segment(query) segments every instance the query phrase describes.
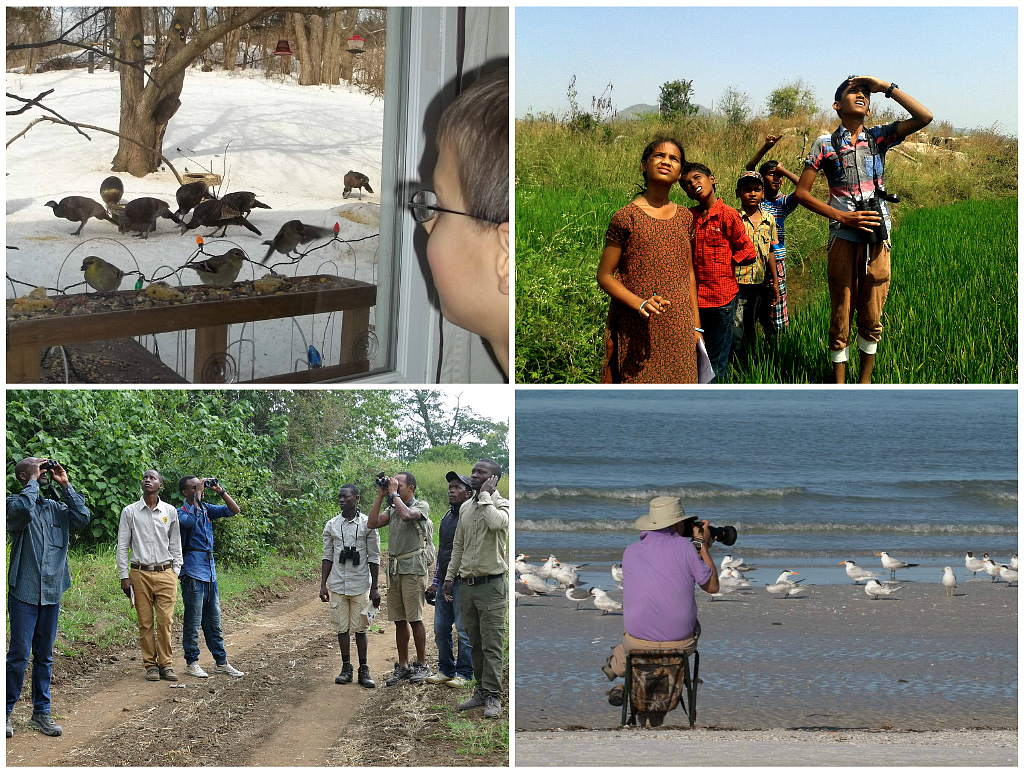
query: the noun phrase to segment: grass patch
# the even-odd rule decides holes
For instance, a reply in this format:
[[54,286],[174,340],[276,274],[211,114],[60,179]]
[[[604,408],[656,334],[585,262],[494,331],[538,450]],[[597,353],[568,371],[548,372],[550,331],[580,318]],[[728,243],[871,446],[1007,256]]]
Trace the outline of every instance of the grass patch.
[[[675,135],[684,141],[687,159],[707,164],[716,173],[718,191],[728,205],[739,205],[732,192],[735,179],[767,133],[795,129],[770,155],[800,173],[803,134],[810,140],[835,128],[827,115],[823,122],[789,126],[760,120],[732,128],[717,118],[696,118],[674,123],[656,120],[608,123],[586,133],[543,120],[516,122],[516,383],[593,383],[598,379],[609,300],[595,282],[607,222],[638,192],[640,151],[654,135]],[[924,156],[915,163],[893,152],[887,156],[887,188],[904,199],[894,207],[894,280],[884,319],[886,330],[876,367],[877,379],[896,382],[1016,382],[1016,140],[977,131],[962,144],[964,156]],[[791,328],[776,351],[755,350],[754,365],[732,379],[743,382],[825,382],[831,377],[827,348],[828,299],[824,296],[824,323],[820,321],[828,220],[801,207],[786,220]],[[969,199],[981,207],[942,227],[943,206]],[[986,203],[1011,198],[998,206],[1014,206],[1012,223],[1006,209],[985,209]],[[1012,309],[1013,340],[1004,334],[1007,309]],[[680,205],[692,205],[677,186],[670,197]],[[820,199],[828,198],[825,183],[820,177],[813,192]],[[998,280],[991,291],[976,293],[980,281]],[[960,309],[967,301],[973,315],[965,325]],[[931,227],[914,224],[919,213]],[[947,355],[956,357],[955,365],[944,362]],[[912,235],[923,226],[924,237]],[[998,225],[985,219],[996,215]]]
[[444,714],[442,720],[447,729],[447,738],[457,742],[456,753],[461,756],[484,756],[494,753],[507,752],[509,745],[509,727],[510,723],[507,710],[498,719],[468,718],[454,707],[446,705],[434,706]]

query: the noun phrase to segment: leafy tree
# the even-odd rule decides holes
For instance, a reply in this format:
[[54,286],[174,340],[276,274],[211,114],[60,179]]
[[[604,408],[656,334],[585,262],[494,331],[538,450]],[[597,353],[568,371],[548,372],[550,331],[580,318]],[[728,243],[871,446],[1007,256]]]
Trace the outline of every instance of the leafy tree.
[[699,107],[691,102],[693,93],[692,80],[676,80],[662,84],[659,96],[659,111],[664,116],[681,116],[685,117],[697,114]]
[[813,112],[817,109],[817,105],[813,90],[799,79],[794,82],[781,85],[771,92],[767,101],[768,114],[773,117],[789,118],[799,114],[805,114]]
[[720,101],[720,109],[730,124],[736,125],[741,124],[747,121],[750,115],[750,97],[745,93],[731,87],[727,87]]

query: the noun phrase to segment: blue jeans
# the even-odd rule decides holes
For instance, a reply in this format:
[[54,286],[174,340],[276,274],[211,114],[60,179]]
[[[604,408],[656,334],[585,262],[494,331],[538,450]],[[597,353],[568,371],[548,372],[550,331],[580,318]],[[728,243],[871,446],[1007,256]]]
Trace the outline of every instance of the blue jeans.
[[198,634],[201,626],[207,646],[216,663],[223,664],[228,661],[223,641],[217,583],[200,581],[192,577],[183,575],[180,579],[184,606],[184,616],[182,645],[186,662],[191,663],[199,660]]
[[39,605],[25,603],[8,594],[8,603],[10,626],[10,645],[7,655],[7,699],[6,712],[9,717],[22,691],[30,650],[33,658],[32,683],[33,713],[50,713],[50,688],[53,658],[53,648],[58,626],[59,604]]
[[[451,677],[457,675],[471,681],[473,677],[473,669],[469,637],[463,623],[460,602],[460,581],[455,581],[453,588],[453,602],[447,602],[439,591],[436,600],[434,618],[434,633],[439,655],[439,670],[444,674]],[[458,658],[456,663],[455,658],[452,631],[453,623],[456,629],[458,638]]]
[[716,376],[710,383],[718,383],[724,381],[727,374],[729,356],[732,340],[734,319],[738,302],[738,293],[730,302],[720,307],[700,308],[699,315],[701,326],[704,331],[702,335],[711,365]]

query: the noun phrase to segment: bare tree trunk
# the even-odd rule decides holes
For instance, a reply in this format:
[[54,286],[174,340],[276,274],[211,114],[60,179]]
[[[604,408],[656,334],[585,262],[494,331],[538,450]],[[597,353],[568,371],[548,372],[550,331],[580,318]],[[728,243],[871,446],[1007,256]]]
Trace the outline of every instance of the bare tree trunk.
[[[227,71],[232,71],[235,69],[238,49],[241,38],[241,28],[228,32],[223,41],[223,69]],[[230,20],[238,11],[238,9],[222,7],[220,10],[220,14],[222,21]]]
[[336,11],[329,14],[327,32],[324,45],[322,82],[329,85],[336,85],[339,81],[339,62],[341,27],[341,13]]
[[322,65],[324,41],[324,30],[325,20],[317,14],[310,15],[310,38],[309,42],[310,50],[310,63],[311,71],[310,76],[312,84],[320,84],[322,81],[322,75],[323,69]]
[[[155,148],[155,132],[151,121],[146,119],[143,98],[145,87],[144,75],[141,68],[144,54],[142,46],[136,47],[132,42],[132,37],[137,34],[141,35],[143,30],[143,10],[139,7],[116,7],[116,27],[121,41],[117,55],[124,61],[138,66],[120,65],[120,83],[121,93],[119,130],[121,134],[131,137],[146,146]],[[152,154],[133,142],[121,142],[112,163],[111,171],[127,171],[138,176],[143,176],[156,168],[154,164],[155,159]]]
[[303,14],[291,13],[291,17],[296,45],[296,54],[300,63],[299,86],[313,85],[317,82],[312,78],[313,67],[310,58],[310,50],[309,43],[305,28],[305,18]]

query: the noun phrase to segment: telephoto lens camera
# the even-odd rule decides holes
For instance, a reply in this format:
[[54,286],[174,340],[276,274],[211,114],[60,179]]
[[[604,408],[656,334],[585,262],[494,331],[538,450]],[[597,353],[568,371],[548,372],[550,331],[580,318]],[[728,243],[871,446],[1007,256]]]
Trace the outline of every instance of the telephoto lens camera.
[[354,567],[358,566],[360,562],[358,551],[353,545],[339,550],[337,562],[341,565],[344,566],[347,561],[351,560]]
[[[738,533],[736,528],[732,526],[713,526],[709,524],[708,529],[710,534],[715,541],[727,546],[732,546],[736,541],[738,537]],[[687,519],[686,524],[692,534],[692,527],[701,528],[700,518],[693,517]],[[699,549],[701,545],[700,539],[694,539],[695,546]]]
[[375,482],[376,485],[386,492],[388,491],[389,487],[389,480],[388,475],[384,472],[379,472],[376,477]]

